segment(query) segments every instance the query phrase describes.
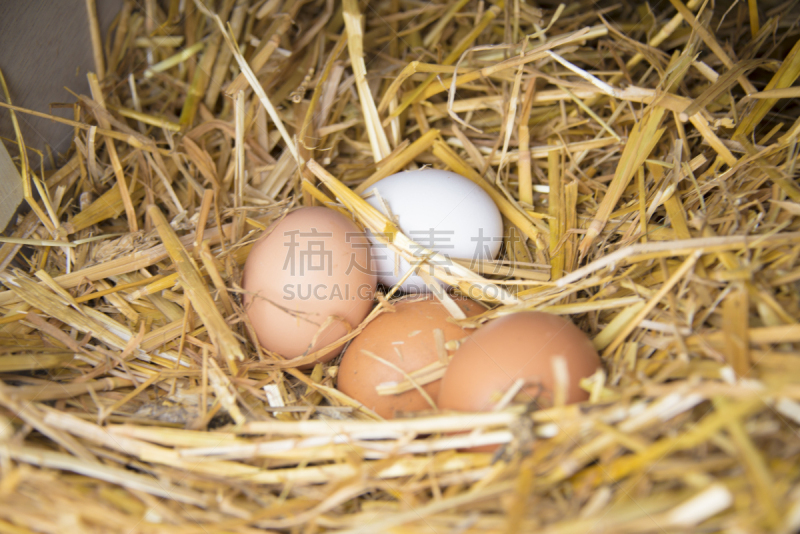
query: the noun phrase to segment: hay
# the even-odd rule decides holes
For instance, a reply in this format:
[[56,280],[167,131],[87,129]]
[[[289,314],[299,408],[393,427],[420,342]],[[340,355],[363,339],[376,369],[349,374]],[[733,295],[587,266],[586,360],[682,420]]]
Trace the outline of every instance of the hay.
[[[576,2],[563,6],[460,0],[440,3],[273,0],[187,2],[127,2],[105,42],[97,30],[93,0],[87,0],[97,76],[90,74],[91,96],[80,96],[72,119],[52,118],[75,127],[75,145],[56,171],[36,175],[16,122],[26,111],[13,105],[3,82],[3,120],[13,120],[18,137],[13,143],[31,211],[0,242],[0,477],[1,532],[495,532],[796,531],[800,526],[800,193],[798,167],[800,44],[796,1],[714,4],[671,0],[672,7]],[[590,402],[546,409],[514,404],[486,414],[427,413],[386,422],[335,389],[336,362],[302,373],[315,354],[289,360],[259,348],[241,306],[240,269],[259,232],[294,206],[317,204],[343,210],[415,264],[432,260],[435,276],[486,301],[487,312],[460,321],[467,327],[526,308],[568,315],[591,336],[604,361],[603,370],[584,382]],[[448,272],[359,196],[369,185],[397,171],[425,166],[454,169],[482,187],[496,202],[508,225],[502,258],[475,266],[457,264]],[[408,390],[441,376],[448,357],[443,345],[439,361],[381,389],[385,394]],[[498,454],[458,452],[465,447],[502,444]],[[394,290],[381,297],[365,324],[389,305]]]

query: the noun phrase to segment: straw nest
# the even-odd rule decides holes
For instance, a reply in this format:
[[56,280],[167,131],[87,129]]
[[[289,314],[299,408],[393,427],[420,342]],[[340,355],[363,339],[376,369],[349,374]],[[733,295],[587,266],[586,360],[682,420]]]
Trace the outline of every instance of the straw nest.
[[[797,183],[800,87],[792,86],[800,73],[798,2],[702,2],[596,6],[590,2],[533,6],[520,1],[413,1],[253,0],[128,2],[103,41],[90,14],[98,74],[90,74],[91,96],[80,95],[69,123],[75,128],[74,147],[53,172],[31,173],[33,159],[52,157],[26,150],[23,139],[5,141],[16,153],[30,208],[0,247],[0,379],[0,530],[4,532],[496,532],[795,531],[800,525],[800,302],[800,188]],[[310,358],[288,361],[258,348],[240,303],[240,272],[249,248],[268,223],[295,206],[334,203],[368,228],[386,233],[394,249],[409,255],[414,244],[358,196],[366,186],[394,172],[426,165],[460,172],[493,195],[506,220],[508,241],[498,261],[437,276],[463,289],[504,288],[477,322],[525,308],[567,315],[591,335],[603,358],[603,370],[584,382],[590,402],[546,409],[513,405],[484,414],[430,414],[382,422],[335,389],[336,361],[305,374],[295,368]],[[497,454],[458,452],[477,441],[503,445]],[[14,107],[5,90],[3,121],[31,112]]]

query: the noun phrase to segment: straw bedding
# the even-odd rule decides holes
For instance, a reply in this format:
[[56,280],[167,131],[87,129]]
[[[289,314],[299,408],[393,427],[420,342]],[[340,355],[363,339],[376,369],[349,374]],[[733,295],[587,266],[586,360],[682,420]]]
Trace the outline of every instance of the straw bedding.
[[[24,139],[3,140],[16,154],[30,208],[2,240],[0,308],[0,532],[551,532],[792,532],[800,528],[800,302],[800,189],[797,182],[800,117],[800,8],[797,1],[771,2],[549,3],[459,1],[251,0],[140,2],[129,0],[108,35],[95,40],[96,72],[73,110],[74,148],[62,159],[24,149]],[[253,242],[270,222],[297,205],[337,205],[407,255],[418,248],[357,194],[384,176],[422,166],[452,169],[492,194],[507,223],[507,241],[497,262],[435,274],[460,289],[483,295],[492,309],[463,323],[471,326],[514,310],[537,309],[568,316],[590,335],[603,358],[603,369],[584,383],[590,402],[544,409],[514,404],[486,414],[431,413],[382,422],[335,389],[336,362],[303,373],[296,368],[315,357],[287,360],[258,348],[241,305],[240,269]],[[502,445],[497,454],[458,452],[478,439]],[[16,120],[29,110],[16,109],[5,91],[2,120]],[[30,172],[37,158],[54,159],[55,172]],[[386,294],[370,318],[392,303]]]

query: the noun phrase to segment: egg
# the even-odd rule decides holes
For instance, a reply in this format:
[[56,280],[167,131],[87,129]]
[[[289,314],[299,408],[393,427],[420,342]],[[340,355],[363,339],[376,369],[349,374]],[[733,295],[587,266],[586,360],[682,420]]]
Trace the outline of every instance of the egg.
[[[441,253],[449,258],[472,260],[490,260],[496,257],[502,244],[503,232],[503,221],[499,210],[489,195],[479,186],[463,176],[444,170],[424,169],[394,174],[379,181],[364,192],[366,200],[384,214],[392,216],[404,234],[421,246]],[[404,259],[400,258],[399,267],[395,272],[395,253],[379,242],[373,235],[368,233],[373,245],[373,260],[380,282],[388,286],[394,286],[412,266]],[[406,292],[425,293],[429,290],[421,276],[413,275],[401,285],[401,289]]]
[[[404,381],[405,375],[372,356],[377,356],[408,374],[439,361],[435,330],[441,330],[445,342],[464,338],[468,332],[450,320],[451,316],[445,307],[431,295],[419,295],[395,300],[391,311],[381,314],[367,325],[361,333],[352,340],[341,360],[338,373],[338,389],[355,399],[384,418],[392,418],[401,413],[409,413],[433,408],[420,392],[414,389],[399,394],[380,396],[375,387],[383,383]],[[469,316],[477,314],[485,309],[470,299],[454,298],[454,302]],[[434,402],[438,395],[440,379],[421,386]]]
[[539,406],[552,406],[556,382],[553,363],[557,357],[562,357],[565,364],[568,381],[565,398],[566,404],[588,400],[588,394],[578,385],[581,379],[592,375],[600,366],[600,358],[588,336],[568,319],[543,312],[527,311],[512,314],[491,320],[470,335],[456,351],[442,380],[438,401],[440,409],[463,411],[489,411],[519,378],[525,380],[521,392],[526,401],[536,401]]
[[[363,231],[347,217],[336,211],[323,207],[305,207],[291,212],[269,228],[254,245],[245,263],[242,285],[245,292],[243,302],[249,319],[262,346],[287,358],[292,358],[316,351],[344,336],[364,319],[371,309],[377,282],[376,276],[370,265],[370,245]],[[328,361],[342,352],[340,347],[325,353],[318,361]]]

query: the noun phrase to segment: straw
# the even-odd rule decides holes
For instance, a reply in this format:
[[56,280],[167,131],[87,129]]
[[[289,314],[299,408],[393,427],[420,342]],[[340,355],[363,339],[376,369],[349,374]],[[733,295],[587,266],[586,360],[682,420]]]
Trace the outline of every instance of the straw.
[[[523,532],[796,532],[800,526],[797,439],[800,416],[800,189],[798,185],[800,40],[792,2],[778,5],[750,0],[729,7],[699,0],[600,7],[584,0],[562,5],[454,0],[431,3],[314,0],[126,1],[107,35],[100,35],[95,1],[83,2],[93,53],[88,95],[76,95],[66,114],[20,108],[12,98],[19,81],[1,78],[0,120],[9,120],[14,139],[4,139],[28,201],[0,242],[0,532],[308,533]],[[336,388],[340,359],[317,364],[320,353],[344,346],[403,294],[398,288],[380,288],[370,315],[326,348],[291,358],[262,348],[242,302],[242,268],[256,240],[290,210],[313,205],[342,213],[422,271],[426,284],[451,288],[439,300],[459,326],[472,331],[509,314],[533,310],[564,316],[585,333],[601,356],[602,368],[577,383],[588,400],[566,405],[573,372],[567,353],[553,361],[554,407],[523,403],[518,379],[482,414],[439,410],[436,394],[428,394],[426,410],[387,421]],[[388,176],[425,167],[455,171],[482,188],[503,215],[503,245],[496,259],[448,261],[442,252],[418,246],[407,231],[364,200],[366,190]],[[433,329],[437,361],[375,388],[384,399],[437,386],[462,342]],[[68,126],[73,145],[66,154],[32,150],[21,126],[30,116]],[[467,317],[455,304],[456,295],[482,301],[482,313]]]

